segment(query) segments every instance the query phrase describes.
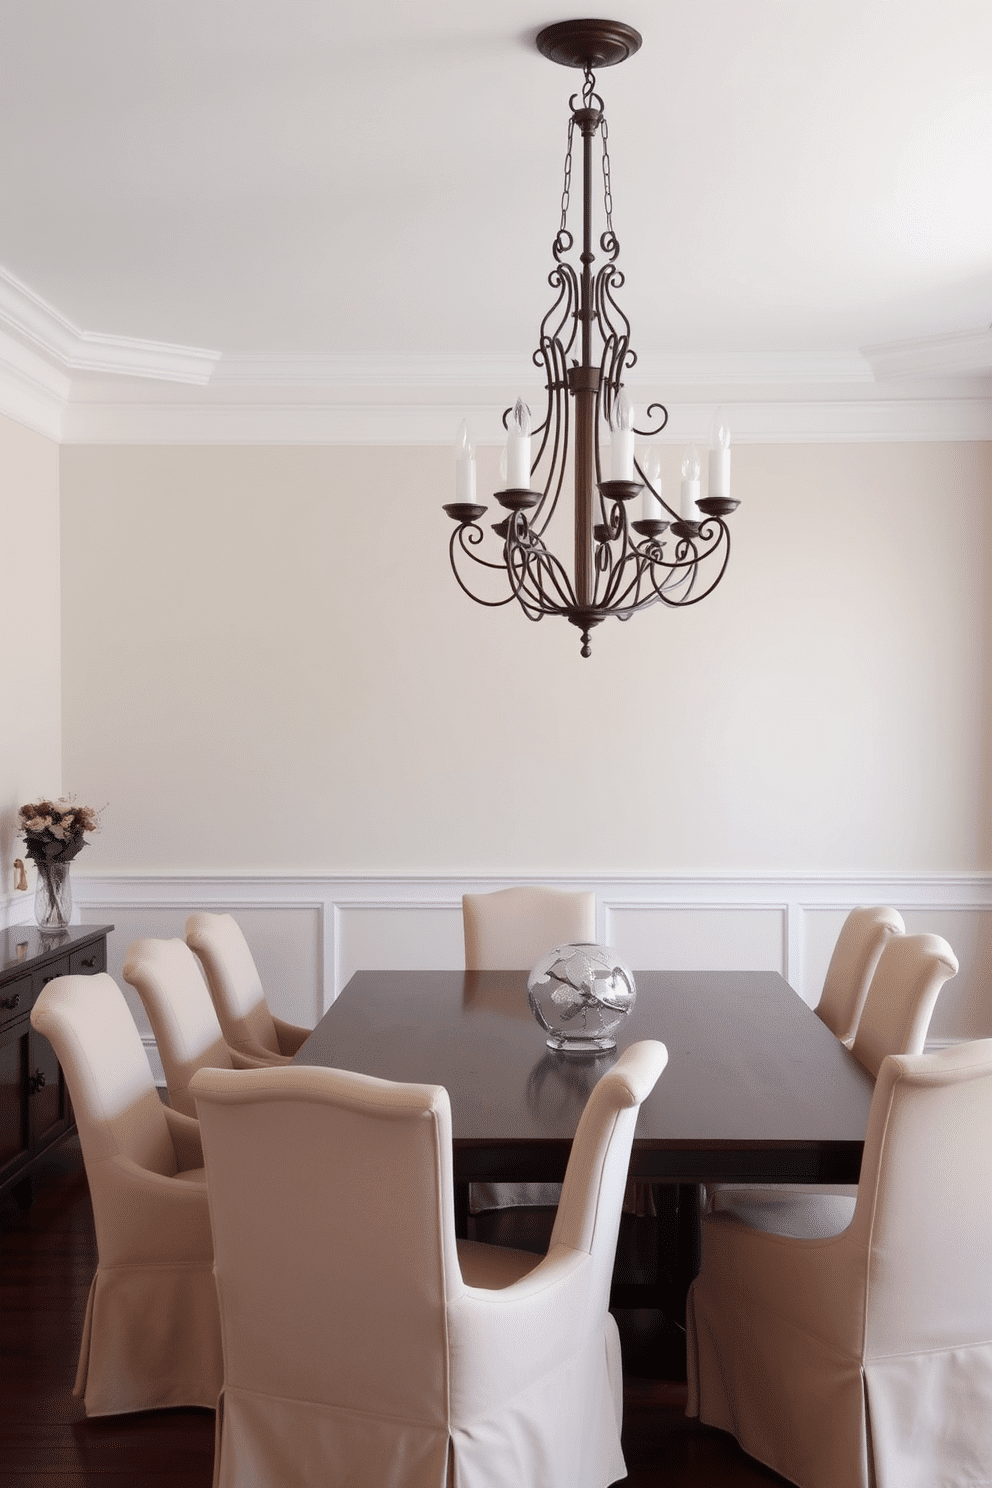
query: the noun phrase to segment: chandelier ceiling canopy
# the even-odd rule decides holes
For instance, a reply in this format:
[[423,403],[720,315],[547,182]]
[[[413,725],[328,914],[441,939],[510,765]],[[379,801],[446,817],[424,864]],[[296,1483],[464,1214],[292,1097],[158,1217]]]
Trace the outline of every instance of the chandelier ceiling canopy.
[[[516,600],[530,620],[561,615],[581,631],[583,657],[591,655],[590,631],[610,615],[623,620],[656,603],[679,608],[706,598],[721,580],[729,560],[730,536],[725,519],[739,504],[730,497],[729,430],[719,427],[710,453],[708,492],[701,494],[699,457],[692,447],[683,462],[679,510],[669,505],[662,492],[658,447],[637,453],[636,441],[657,439],[668,421],[667,410],[658,402],[647,406],[645,427],[639,427],[624,379],[636,363],[628,321],[615,296],[624,283],[613,219],[607,121],[593,70],[623,62],[642,45],[639,32],[620,22],[588,19],[557,23],[538,33],[536,46],[549,60],[584,71],[582,90],[571,97],[560,221],[552,248],[555,265],[548,278],[555,298],[542,323],[533,362],[544,373],[545,407],[538,423],[522,399],[506,412],[506,485],[494,498],[507,514],[491,527],[503,549],[494,548],[480,522],[489,508],[477,502],[474,448],[464,422],[456,446],[456,501],[443,507],[455,523],[448,548],[457,583],[478,603],[495,607]],[[573,551],[570,565],[551,548],[551,525],[561,506],[568,467],[573,475]],[[575,132],[581,137],[581,245],[569,228]],[[474,568],[502,572],[507,592],[494,599],[477,592],[469,581]],[[602,226],[594,253],[594,142],[601,141]]]

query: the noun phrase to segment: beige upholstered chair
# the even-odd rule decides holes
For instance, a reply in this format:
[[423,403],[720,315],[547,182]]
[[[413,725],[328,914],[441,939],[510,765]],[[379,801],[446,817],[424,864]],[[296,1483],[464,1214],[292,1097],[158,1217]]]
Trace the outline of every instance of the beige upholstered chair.
[[463,923],[465,943],[465,965],[467,970],[530,970],[543,954],[558,944],[594,942],[596,938],[595,897],[592,892],[570,892],[536,886],[510,888],[489,893],[463,895]]
[[851,1046],[872,979],[884,946],[892,936],[905,934],[905,927],[901,914],[888,906],[861,906],[851,910],[839,934],[826,975],[821,995],[815,1012],[845,1046]]
[[214,1407],[222,1381],[221,1346],[206,1191],[197,1121],[163,1106],[156,1091],[145,1051],[124,997],[109,974],[57,978],[42,990],[31,1014],[32,1025],[52,1043],[65,1074],[76,1117],[93,1208],[99,1260],[88,1301],[74,1394],[83,1396],[88,1416],[179,1406]]
[[856,1204],[831,1224],[815,1211],[804,1225],[793,1210],[790,1234],[775,1233],[774,1217],[759,1211],[760,1228],[731,1213],[712,1214],[703,1221],[703,1266],[689,1293],[688,1311],[689,1413],[734,1434],[745,1450],[802,1488],[929,1488],[937,1484],[976,1485],[992,1482],[992,1273],[987,1254],[992,1225],[992,1185],[981,1179],[992,1143],[992,1039],[927,1055],[884,1059],[874,1092]]
[[[932,934],[893,936],[884,946],[860,1018],[852,1052],[873,1076],[877,1076],[882,1060],[888,1055],[919,1055],[923,1052],[932,1015],[943,984],[958,971],[958,962],[946,940]],[[757,1206],[766,1206],[788,1233],[792,1224],[833,1223],[831,1216],[850,1215],[857,1192],[857,1185],[764,1185],[718,1184],[708,1190],[706,1204],[711,1211],[734,1210],[754,1222]]]
[[189,916],[186,922],[186,942],[200,959],[224,1038],[231,1048],[268,1064],[288,1063],[312,1030],[288,1023],[272,1014],[268,1007],[254,960],[240,927],[231,915],[199,912]]
[[223,1036],[198,960],[183,940],[146,938],[131,944],[123,968],[123,977],[138,992],[155,1036],[173,1109],[195,1118],[195,1105],[187,1087],[196,1069],[206,1066],[224,1068],[255,1068],[267,1065],[271,1061],[256,1059],[229,1048]]
[[940,936],[923,934],[895,937],[884,947],[867,996],[852,1046],[852,1053],[872,1075],[877,1076],[882,1060],[889,1054],[915,1055],[923,1052],[934,1008],[943,984],[958,972],[958,962],[949,944]]
[[[483,894],[465,894],[462,899],[466,970],[530,970],[545,952],[560,944],[595,942],[596,935],[595,896],[590,892],[572,892],[537,886],[511,888]],[[470,1208],[475,1213],[490,1209],[557,1205],[560,1193],[559,1183],[474,1183],[470,1190]]]
[[192,1081],[203,1134],[223,1335],[224,1385],[218,1409],[216,1488],[312,1488],[315,1483],[352,1483],[387,1488],[520,1488],[604,1488],[626,1474],[620,1446],[621,1381],[618,1335],[607,1306],[623,1191],[638,1108],[667,1062],[663,1044],[632,1045],[593,1091],[576,1132],[550,1249],[545,1257],[455,1239],[450,1105],[443,1087],[394,1083],[335,1069],[301,1067],[244,1072],[201,1070]]

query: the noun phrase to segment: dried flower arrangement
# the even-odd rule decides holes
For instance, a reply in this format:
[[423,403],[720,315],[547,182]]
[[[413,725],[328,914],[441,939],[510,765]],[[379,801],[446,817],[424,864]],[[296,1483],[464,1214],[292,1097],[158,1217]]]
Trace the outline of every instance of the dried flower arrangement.
[[26,855],[38,865],[69,862],[79,853],[85,844],[84,834],[98,830],[98,812],[88,806],[80,806],[67,799],[61,798],[54,802],[43,800],[21,806],[19,811],[20,831],[25,843]]

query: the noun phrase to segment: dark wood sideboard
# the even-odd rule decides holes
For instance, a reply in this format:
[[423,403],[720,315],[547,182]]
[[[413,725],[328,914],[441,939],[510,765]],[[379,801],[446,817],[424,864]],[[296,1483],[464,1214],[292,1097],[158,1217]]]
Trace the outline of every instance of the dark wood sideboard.
[[93,974],[106,970],[107,936],[114,926],[72,925],[56,935],[42,933],[33,925],[14,925],[0,933],[0,1193],[16,1188],[18,1198],[26,1202],[31,1198],[31,1165],[40,1153],[73,1129],[73,1115],[63,1076],[51,1044],[31,1027],[30,1012],[45,983],[68,974]]

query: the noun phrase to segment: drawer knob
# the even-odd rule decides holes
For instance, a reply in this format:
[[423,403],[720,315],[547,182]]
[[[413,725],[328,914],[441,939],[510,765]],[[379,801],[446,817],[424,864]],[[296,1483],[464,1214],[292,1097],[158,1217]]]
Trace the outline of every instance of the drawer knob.
[[80,963],[82,967],[89,968],[95,967],[96,961],[96,957],[95,955],[88,958],[83,958]]
[[33,1096],[46,1085],[46,1080],[45,1073],[41,1070],[37,1070],[30,1078],[28,1084],[28,1092],[29,1096]]
[[15,1008],[19,1005],[20,997],[20,993],[16,993],[11,996],[0,999],[0,1007],[6,1010],[11,1010]]

